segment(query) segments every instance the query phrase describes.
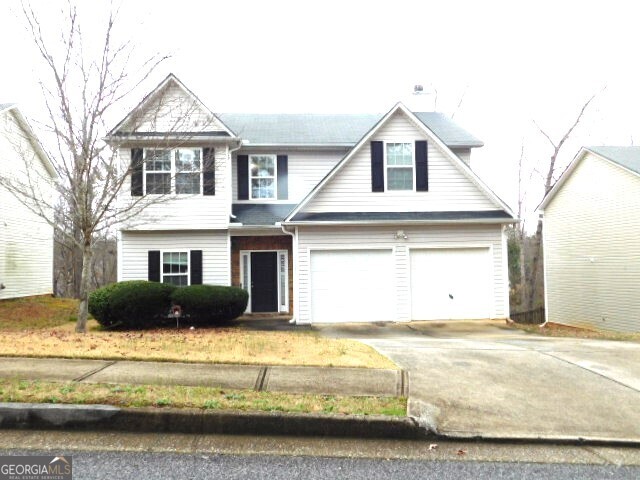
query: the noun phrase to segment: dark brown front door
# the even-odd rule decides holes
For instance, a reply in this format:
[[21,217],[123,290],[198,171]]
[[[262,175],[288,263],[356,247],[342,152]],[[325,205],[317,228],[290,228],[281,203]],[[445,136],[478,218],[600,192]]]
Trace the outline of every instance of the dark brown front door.
[[260,312],[278,312],[278,283],[277,252],[251,252],[251,310],[253,313]]

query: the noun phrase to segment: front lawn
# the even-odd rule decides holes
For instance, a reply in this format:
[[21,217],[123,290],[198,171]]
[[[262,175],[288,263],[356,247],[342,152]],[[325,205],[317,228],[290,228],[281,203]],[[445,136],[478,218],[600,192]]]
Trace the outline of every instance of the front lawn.
[[379,368],[398,368],[391,361],[366,345],[352,340],[323,338],[313,331],[261,331],[245,330],[233,325],[217,328],[176,329],[172,328],[121,332],[102,330],[95,321],[90,321],[88,334],[75,334],[74,329],[76,301],[46,297],[35,297],[28,299],[0,301],[0,356],[56,357],[94,359],[167,361],[244,364],[321,366]]
[[350,414],[406,416],[406,399],[390,397],[356,397],[325,395],[291,394],[245,390],[235,390],[205,387],[169,386],[151,385],[62,383],[8,379],[0,379],[0,402],[7,402],[83,404],[105,404],[123,407],[150,407],[196,408],[214,410],[269,411],[312,413]]

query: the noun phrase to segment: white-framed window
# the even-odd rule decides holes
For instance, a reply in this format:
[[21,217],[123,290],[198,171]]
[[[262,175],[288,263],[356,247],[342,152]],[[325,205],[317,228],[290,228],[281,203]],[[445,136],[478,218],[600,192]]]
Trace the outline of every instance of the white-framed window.
[[277,194],[276,175],[276,155],[249,155],[249,183],[250,199],[276,199]]
[[386,163],[386,189],[392,191],[407,190],[412,191],[414,187],[414,144],[410,142],[388,142],[385,149]]
[[161,282],[172,284],[178,286],[185,286],[189,285],[189,252],[185,251],[163,251],[161,259]]
[[171,150],[155,149],[146,149],[144,163],[145,190],[147,194],[167,194],[171,193],[172,163],[171,158]]
[[149,194],[202,194],[202,148],[178,148],[176,149],[144,149],[144,193]]

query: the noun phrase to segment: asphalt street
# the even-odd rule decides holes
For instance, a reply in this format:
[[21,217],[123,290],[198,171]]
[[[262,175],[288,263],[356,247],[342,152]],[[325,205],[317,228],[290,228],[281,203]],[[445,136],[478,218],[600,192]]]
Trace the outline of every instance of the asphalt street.
[[[303,478],[307,480],[346,479],[383,479],[388,480],[413,478],[450,480],[467,479],[511,479],[534,478],[538,480],[551,479],[634,479],[640,477],[640,467],[617,466],[487,462],[463,461],[431,461],[285,456],[241,455],[221,455],[160,453],[108,452],[88,452],[73,453],[74,479],[252,479],[289,480],[293,478]],[[2,455],[14,454],[19,455],[42,454],[36,451],[0,451]]]

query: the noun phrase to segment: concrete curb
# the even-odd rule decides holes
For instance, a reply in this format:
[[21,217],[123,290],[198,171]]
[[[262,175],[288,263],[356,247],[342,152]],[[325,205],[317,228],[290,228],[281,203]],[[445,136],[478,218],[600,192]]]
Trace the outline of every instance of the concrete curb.
[[297,414],[276,412],[213,411],[196,409],[144,408],[121,408],[105,405],[72,405],[50,404],[0,403],[0,429],[82,430],[105,431],[210,434],[233,434],[311,436],[403,439],[423,439],[433,436],[411,418],[378,416]]
[[148,433],[225,434],[240,435],[269,435],[344,437],[410,440],[448,441],[522,444],[627,447],[640,448],[640,440],[599,437],[571,437],[538,435],[534,434],[502,436],[491,434],[453,433],[437,432],[411,417],[396,417],[353,415],[325,415],[270,412],[216,411],[193,409],[147,408],[122,408],[106,405],[79,405],[12,403],[0,403],[0,429],[65,430],[90,431],[110,431]]

